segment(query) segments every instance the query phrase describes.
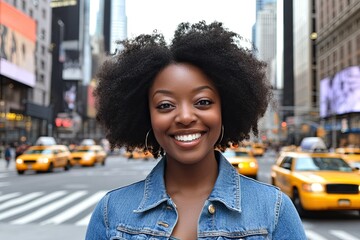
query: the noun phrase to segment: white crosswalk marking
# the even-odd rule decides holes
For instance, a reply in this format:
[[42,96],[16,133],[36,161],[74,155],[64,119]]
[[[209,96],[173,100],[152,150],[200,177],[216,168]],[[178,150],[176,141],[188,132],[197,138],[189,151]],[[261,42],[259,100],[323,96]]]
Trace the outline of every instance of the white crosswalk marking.
[[10,223],[15,224],[25,224],[31,222],[44,216],[58,209],[75,200],[83,196],[88,192],[86,191],[77,191],[64,198],[52,203],[29,214],[25,216],[15,220]]
[[57,191],[50,194],[35,200],[19,207],[12,209],[11,209],[0,214],[0,220],[10,217],[15,215],[33,208],[36,207],[40,206],[45,203],[53,200],[61,196],[66,194],[66,191]]
[[309,240],[328,240],[328,239],[323,237],[315,232],[311,230],[305,230],[306,235],[308,239]]
[[13,193],[12,193],[0,196],[0,202],[5,201],[9,199],[14,198],[22,194],[19,192],[15,192]]
[[10,185],[12,183],[8,182],[0,182],[0,187],[5,187]]
[[0,173],[0,178],[4,178],[9,176],[9,174],[7,173]]
[[92,213],[91,213],[85,217],[77,222],[76,221],[75,225],[80,226],[87,226],[89,224],[91,217]]
[[94,194],[90,197],[74,206],[68,209],[60,214],[53,217],[45,221],[41,222],[42,225],[51,224],[59,224],[66,221],[66,220],[70,219],[86,209],[91,206],[97,203],[101,197],[105,195],[106,191],[101,191]]
[[0,206],[0,210],[6,209],[10,207],[24,203],[29,201],[44,194],[43,192],[34,192],[26,195],[12,200],[4,203],[1,205]]
[[330,230],[330,233],[335,236],[343,240],[360,240],[360,238],[355,237],[341,230]]

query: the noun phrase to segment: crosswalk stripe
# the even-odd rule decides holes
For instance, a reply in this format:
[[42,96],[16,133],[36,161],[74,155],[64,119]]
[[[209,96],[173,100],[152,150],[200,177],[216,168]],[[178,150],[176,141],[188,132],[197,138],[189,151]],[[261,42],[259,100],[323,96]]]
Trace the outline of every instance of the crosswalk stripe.
[[0,206],[0,210],[1,210],[17,205],[27,202],[35,198],[44,194],[44,192],[34,192],[12,200],[4,203],[1,205]]
[[15,192],[13,193],[12,193],[0,196],[0,202],[5,201],[9,199],[14,198],[22,194],[19,192]]
[[329,239],[325,238],[311,230],[305,230],[306,235],[308,239],[309,240],[327,240]]
[[40,218],[58,209],[75,200],[83,196],[88,192],[86,191],[78,191],[71,194],[64,198],[52,203],[33,212],[27,215],[15,220],[10,223],[14,224],[25,224],[31,222]]
[[4,178],[9,176],[9,174],[7,173],[0,173],[0,178]]
[[5,187],[10,185],[12,183],[8,182],[0,182],[0,187]]
[[87,226],[89,224],[91,217],[92,213],[88,214],[87,216],[80,220],[75,223],[75,225],[80,226]]
[[12,209],[11,209],[0,214],[0,220],[13,216],[17,214],[28,210],[41,205],[43,204],[59,197],[66,194],[66,191],[57,191],[50,194],[35,200],[19,207]]
[[330,230],[330,233],[335,236],[343,240],[360,240],[360,239],[341,230]]
[[53,217],[45,221],[41,222],[41,225],[52,224],[59,224],[75,216],[84,210],[92,205],[93,205],[98,202],[101,197],[105,195],[106,191],[99,191],[90,197],[74,206],[68,209],[60,214]]

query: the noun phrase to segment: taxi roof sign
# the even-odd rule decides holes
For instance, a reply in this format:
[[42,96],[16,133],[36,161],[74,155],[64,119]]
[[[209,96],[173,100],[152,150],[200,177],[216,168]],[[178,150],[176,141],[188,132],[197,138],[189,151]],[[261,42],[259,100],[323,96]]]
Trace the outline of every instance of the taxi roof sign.
[[300,147],[302,151],[315,152],[324,152],[328,151],[328,150],[325,143],[322,138],[318,137],[306,137],[301,141],[300,146]]

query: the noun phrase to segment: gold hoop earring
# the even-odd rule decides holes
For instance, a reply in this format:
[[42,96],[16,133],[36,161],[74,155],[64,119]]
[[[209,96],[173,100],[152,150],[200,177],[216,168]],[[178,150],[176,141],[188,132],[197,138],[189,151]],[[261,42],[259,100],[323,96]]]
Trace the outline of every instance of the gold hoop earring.
[[148,151],[149,151],[148,144],[148,137],[150,133],[150,131],[153,129],[151,129],[146,133],[145,142],[145,150]]
[[224,133],[224,127],[222,124],[221,129],[221,133],[219,141],[218,139],[218,144],[220,144],[223,139]]

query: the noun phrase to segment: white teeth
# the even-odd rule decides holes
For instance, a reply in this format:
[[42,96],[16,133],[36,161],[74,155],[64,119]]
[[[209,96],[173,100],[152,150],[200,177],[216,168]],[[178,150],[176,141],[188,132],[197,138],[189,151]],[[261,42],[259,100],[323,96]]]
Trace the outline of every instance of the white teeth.
[[175,139],[179,141],[188,142],[193,141],[201,137],[201,134],[199,133],[195,133],[197,134],[180,135],[176,135],[175,138]]

